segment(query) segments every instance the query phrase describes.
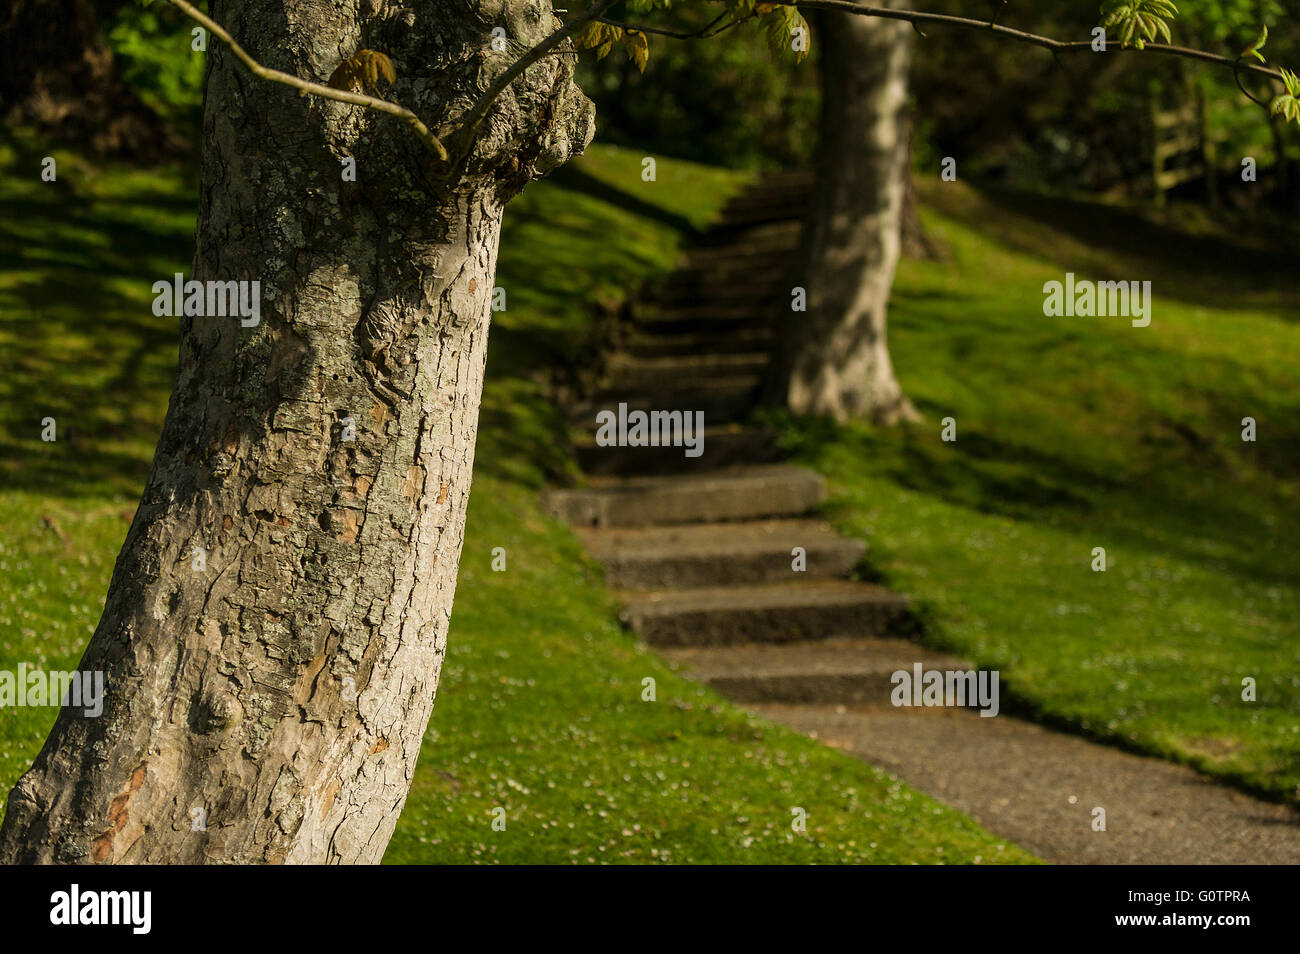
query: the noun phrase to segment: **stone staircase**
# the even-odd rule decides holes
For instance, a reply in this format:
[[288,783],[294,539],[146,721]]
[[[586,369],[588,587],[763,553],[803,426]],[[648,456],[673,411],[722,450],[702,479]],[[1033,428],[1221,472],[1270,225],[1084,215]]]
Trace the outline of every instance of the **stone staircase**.
[[[593,398],[568,407],[586,484],[549,493],[551,510],[569,522],[621,596],[626,624],[691,676],[769,718],[897,775],[1050,862],[1099,864],[1294,863],[1300,856],[1300,817],[1288,806],[1264,803],[1177,765],[1124,752],[1003,714],[985,719],[971,709],[895,707],[889,701],[897,670],[968,670],[969,665],[911,642],[917,624],[905,598],[851,577],[866,544],[841,537],[815,515],[826,491],[819,475],[781,461],[774,436],[745,424],[765,365],[774,303],[789,301],[785,268],[794,252],[810,183],[805,175],[765,179],[729,203],[720,221],[686,257],[657,302],[641,303]],[[680,447],[603,447],[595,444],[595,413],[624,403],[631,409],[705,412],[704,454],[688,459]],[[1105,806],[1110,822],[1103,833],[1092,828],[1092,807]],[[805,550],[806,570],[792,569],[796,546]]]
[[[739,702],[889,705],[890,674],[919,662],[950,663],[904,638],[916,629],[906,598],[850,577],[867,547],[840,536],[814,515],[827,492],[819,475],[782,462],[775,435],[744,424],[767,364],[774,302],[788,300],[787,268],[794,253],[812,179],[798,174],[769,177],[731,200],[712,229],[689,251],[655,303],[640,303],[594,397],[569,408],[586,485],[550,493],[551,509],[573,526],[590,554],[605,566],[608,583],[619,591],[626,624],[692,675]],[[595,443],[595,415],[623,403],[633,409],[704,411],[704,454],[688,459],[680,447],[605,447]],[[804,553],[805,569],[794,569],[796,547]]]

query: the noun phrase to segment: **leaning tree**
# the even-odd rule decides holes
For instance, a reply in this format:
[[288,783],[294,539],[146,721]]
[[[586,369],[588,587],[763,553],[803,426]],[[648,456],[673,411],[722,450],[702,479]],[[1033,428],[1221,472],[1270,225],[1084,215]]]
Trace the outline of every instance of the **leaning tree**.
[[[211,19],[183,0],[169,0],[216,35],[207,75],[194,281],[262,283],[259,319],[182,314],[178,374],[151,473],[113,573],[105,608],[79,668],[105,673],[106,703],[98,719],[64,708],[34,764],[10,793],[0,840],[0,862],[374,862],[380,860],[408,792],[445,652],[470,483],[501,215],[511,196],[585,147],[593,132],[593,109],[572,81],[575,48],[623,46],[644,64],[648,34],[674,31],[608,19],[614,0],[598,0],[561,22],[547,0],[362,0],[333,7],[308,0],[212,0]],[[929,16],[826,0],[777,6],[746,0],[718,0],[717,31],[758,19],[782,45],[806,27],[798,7],[820,8],[879,20]],[[1300,85],[1292,75],[1241,65],[1287,84],[1276,108],[1300,117]],[[1143,15],[1113,24],[1129,40],[1156,32]],[[1063,50],[1077,46],[995,28],[1006,36]],[[1149,49],[1233,64],[1225,58],[1153,43]],[[650,13],[666,0],[628,0],[629,13]],[[1166,0],[1125,0],[1143,9]]]

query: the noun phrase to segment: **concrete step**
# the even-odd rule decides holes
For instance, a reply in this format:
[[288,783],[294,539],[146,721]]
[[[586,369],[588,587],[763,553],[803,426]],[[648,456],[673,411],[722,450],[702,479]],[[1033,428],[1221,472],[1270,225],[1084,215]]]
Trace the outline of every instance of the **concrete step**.
[[803,223],[798,218],[766,218],[756,214],[749,222],[742,218],[728,224],[722,224],[701,236],[696,248],[743,245],[751,250],[785,250],[792,251],[798,247]]
[[698,332],[653,334],[639,331],[629,336],[621,345],[623,353],[636,357],[658,357],[708,354],[767,353],[771,346],[774,332],[764,327],[741,327],[724,333]]
[[649,336],[674,334],[725,335],[756,331],[770,334],[778,310],[769,300],[756,303],[750,302],[734,303],[666,303],[653,311],[645,311],[637,315],[634,326],[636,334]]
[[724,210],[710,228],[710,234],[730,228],[745,228],[776,223],[790,223],[801,224],[809,213],[809,204],[807,199],[788,199],[777,202],[766,202]]
[[792,263],[792,248],[783,243],[758,250],[732,244],[692,248],[684,254],[677,268],[677,272],[728,272],[744,274],[766,273],[771,270],[788,269]]
[[701,354],[662,356],[652,358],[636,357],[621,353],[612,355],[606,365],[606,385],[637,390],[692,387],[701,381],[732,380],[757,385],[760,373],[768,366],[770,358],[768,352],[743,352],[727,354]]
[[682,307],[729,306],[769,302],[783,294],[788,300],[791,288],[798,283],[779,271],[748,272],[731,274],[721,274],[710,271],[677,272],[664,283],[660,299],[665,305]]
[[[579,529],[578,535],[588,553],[604,565],[608,584],[617,588],[634,589],[713,586],[846,577],[867,549],[863,542],[839,536],[823,521],[807,519],[785,519],[628,529]],[[792,570],[792,549],[801,546],[806,553],[806,569],[800,573]]]
[[795,642],[776,645],[761,644],[721,647],[664,649],[663,655],[687,668],[687,676],[707,684],[732,700],[744,703],[831,703],[891,707],[890,695],[894,687],[893,673],[903,670],[912,675],[914,663],[921,663],[926,669],[963,670],[970,668],[954,657],[932,653],[909,640],[884,638],[855,638]]
[[744,520],[766,517],[798,516],[807,513],[825,498],[824,480],[812,471],[788,465],[759,465],[692,476],[663,477],[595,478],[589,487],[549,491],[547,505],[560,518],[577,526],[622,527]]
[[776,204],[787,204],[798,201],[806,202],[812,197],[813,183],[782,183],[771,182],[758,184],[729,198],[723,206],[724,210],[744,210]]
[[843,636],[905,635],[913,628],[906,598],[871,584],[835,580],[801,582],[675,590],[631,591],[623,593],[625,623],[654,646],[716,646],[758,642],[778,643]]
[[[599,446],[594,439],[595,427],[584,428],[584,438],[574,446],[580,469],[588,475],[689,474],[729,467],[775,462],[783,457],[775,432],[735,427],[705,427],[702,442],[695,445],[701,452],[696,456],[687,456],[685,446]],[[684,430],[671,432],[678,437]]]
[[757,394],[759,378],[753,375],[746,376],[696,380],[689,387],[665,388],[661,385],[636,389],[623,386],[611,386],[598,391],[592,399],[573,403],[566,411],[569,422],[582,432],[595,434],[596,416],[600,411],[607,410],[618,413],[620,403],[626,404],[629,410],[703,412],[707,424],[720,425],[741,419],[752,410]]
[[736,194],[733,198],[740,197],[762,189],[788,187],[811,188],[815,180],[815,170],[808,168],[802,169],[789,169],[766,171],[759,176],[745,189]]
[[730,197],[727,204],[744,203],[759,198],[763,198],[787,193],[806,194],[813,188],[816,180],[815,172],[810,169],[805,170],[792,170],[764,173],[747,187]]

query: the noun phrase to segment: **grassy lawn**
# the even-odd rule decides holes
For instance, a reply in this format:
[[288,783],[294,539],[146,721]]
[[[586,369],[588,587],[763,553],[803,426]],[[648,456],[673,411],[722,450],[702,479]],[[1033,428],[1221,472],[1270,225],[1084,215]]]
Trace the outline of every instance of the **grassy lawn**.
[[[927,420],[898,431],[785,422],[790,443],[833,481],[832,513],[842,528],[871,541],[871,570],[924,602],[929,618],[928,641],[1003,671],[1004,691],[1042,717],[1127,746],[1178,759],[1274,796],[1294,799],[1300,782],[1300,392],[1300,282],[1293,257],[1163,227],[1121,210],[974,191],[953,184],[928,190],[929,225],[953,247],[952,264],[903,263],[891,307],[890,343],[900,380]],[[1149,328],[1118,318],[1047,318],[1042,312],[1044,281],[1063,280],[1067,270],[1082,278],[1151,280],[1155,307]],[[1257,420],[1258,442],[1242,442],[1244,417]],[[1107,572],[1091,571],[1094,547],[1106,548]],[[940,440],[941,420],[955,418],[957,441]],[[1257,681],[1257,701],[1242,701],[1242,680]]]
[[[509,304],[494,320],[474,489],[448,658],[415,784],[386,859],[395,863],[502,861],[1026,862],[1034,859],[890,777],[785,730],[757,721],[668,670],[619,627],[597,569],[583,559],[569,532],[541,514],[536,491],[547,475],[572,467],[555,437],[564,432],[546,397],[550,368],[578,360],[596,309],[663,275],[692,226],[701,225],[741,180],[730,174],[660,158],[656,184],[640,182],[640,154],[595,147],[572,172],[535,186],[508,210],[498,278]],[[169,393],[176,351],[174,326],[150,311],[152,281],[189,268],[196,186],[185,173],[79,169],[73,157],[59,153],[59,182],[39,182],[39,153],[20,140],[0,148],[0,233],[0,628],[0,667],[73,668],[100,614],[111,567],[148,466]],[[7,791],[36,754],[53,718],[52,709],[13,709],[0,716],[0,790]],[[57,418],[59,442],[40,442],[40,420]],[[807,834],[790,830],[795,807],[807,811]],[[506,549],[506,572],[491,570],[493,547]],[[656,702],[641,702],[645,678],[656,679]],[[507,812],[504,832],[491,827],[498,806]]]

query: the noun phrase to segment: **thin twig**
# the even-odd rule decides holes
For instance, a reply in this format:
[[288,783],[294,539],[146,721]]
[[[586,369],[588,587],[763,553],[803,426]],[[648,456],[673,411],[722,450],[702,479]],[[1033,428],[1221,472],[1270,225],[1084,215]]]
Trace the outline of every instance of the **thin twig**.
[[1253,102],[1268,109],[1271,109],[1269,102],[1260,99],[1253,95],[1244,85],[1241,78],[1239,67],[1243,63],[1239,59],[1234,65],[1233,73],[1235,82],[1239,90],[1249,99]]
[[445,163],[448,159],[448,153],[440,141],[415,113],[392,102],[363,94],[340,90],[321,84],[301,79],[288,73],[263,66],[255,60],[218,24],[185,0],[168,0],[175,6],[225,43],[234,55],[256,76],[298,89],[302,94],[310,94],[337,101],[360,106],[393,115],[405,121],[432,152]]
[[725,10],[704,26],[697,30],[688,32],[671,30],[666,28],[645,26],[634,26],[624,22],[604,17],[599,17],[598,22],[628,30],[636,31],[678,39],[702,39],[709,38],[725,31],[726,27],[716,31],[713,29],[724,19],[728,16],[730,10]]
[[[1092,41],[1062,41],[981,20],[945,14],[937,14],[901,9],[872,7],[845,0],[788,0],[788,4],[798,8],[819,9],[855,15],[900,20],[915,24],[922,23],[947,25],[990,32],[1003,37],[1057,52],[1078,52],[1092,50]],[[1239,63],[1233,58],[1190,48],[1166,44],[1146,43],[1142,52],[1179,56],[1233,69],[1241,69],[1281,81],[1281,76],[1278,71],[1251,63]],[[1121,52],[1130,48],[1114,47]]]

